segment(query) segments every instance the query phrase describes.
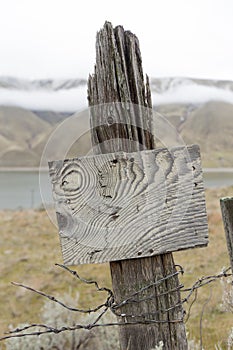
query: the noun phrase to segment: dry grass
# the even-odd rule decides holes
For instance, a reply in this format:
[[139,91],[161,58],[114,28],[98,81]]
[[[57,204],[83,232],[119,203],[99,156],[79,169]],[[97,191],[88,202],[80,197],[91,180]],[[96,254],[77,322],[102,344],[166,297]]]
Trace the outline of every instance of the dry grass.
[[[29,292],[11,285],[11,281],[21,282],[57,296],[62,294],[66,291],[76,294],[77,288],[80,292],[80,301],[82,306],[97,305],[101,299],[101,293],[97,293],[92,289],[82,285],[65,272],[54,266],[55,262],[62,263],[62,259],[57,230],[51,223],[45,212],[37,211],[1,211],[0,216],[1,235],[0,240],[1,271],[0,290],[0,315],[0,334],[7,330],[10,323],[16,325],[23,322],[39,322],[38,313],[43,303],[43,299]],[[206,192],[210,242],[207,248],[179,252],[175,254],[175,261],[183,266],[186,271],[182,281],[186,286],[190,286],[194,281],[200,277],[218,272],[225,266],[229,264],[219,205],[219,198],[228,195],[233,195],[233,187],[225,189],[210,190]],[[214,349],[214,344],[221,342],[222,349],[226,348],[225,343],[232,324],[232,314],[225,313],[221,308],[221,283],[217,282],[211,286],[202,288],[198,294],[198,299],[193,307],[190,319],[187,325],[190,337],[199,340],[199,326],[200,316],[204,302],[209,297],[210,289],[212,289],[212,295],[211,300],[206,307],[203,319],[203,342],[205,349]],[[107,264],[100,265],[87,265],[76,267],[80,274],[87,278],[96,278],[102,285],[111,286],[109,269]]]
[[[219,198],[226,196],[233,196],[233,188],[213,190],[207,190],[206,195],[209,230],[209,244],[207,248],[191,250],[175,253],[175,261],[183,266],[185,270],[185,274],[182,281],[186,286],[190,286],[200,277],[213,274],[220,272],[223,267],[229,266],[229,260],[219,204]],[[229,331],[233,325],[232,318],[232,314],[223,312],[221,308],[222,296],[222,289],[219,281],[202,288],[198,291],[198,298],[193,307],[187,326],[190,338],[198,340],[200,329],[199,325],[201,312],[204,304],[211,294],[211,299],[205,309],[202,323],[203,325],[203,343],[205,349],[214,349],[214,344],[221,343],[222,349],[226,349],[226,343]]]

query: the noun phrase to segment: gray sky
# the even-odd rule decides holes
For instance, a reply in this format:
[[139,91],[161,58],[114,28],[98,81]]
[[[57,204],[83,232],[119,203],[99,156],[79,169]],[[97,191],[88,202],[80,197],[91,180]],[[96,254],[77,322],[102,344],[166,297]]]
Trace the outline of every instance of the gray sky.
[[111,21],[114,26],[120,24],[135,33],[139,37],[142,54],[144,70],[150,77],[183,76],[224,79],[233,79],[233,0],[173,0],[131,1],[123,0],[111,1],[100,0],[96,1],[62,0],[0,0],[1,19],[0,24],[0,75],[8,75],[25,78],[75,78],[79,77],[86,78],[93,69],[95,58],[95,41],[96,31],[104,25],[105,20]]

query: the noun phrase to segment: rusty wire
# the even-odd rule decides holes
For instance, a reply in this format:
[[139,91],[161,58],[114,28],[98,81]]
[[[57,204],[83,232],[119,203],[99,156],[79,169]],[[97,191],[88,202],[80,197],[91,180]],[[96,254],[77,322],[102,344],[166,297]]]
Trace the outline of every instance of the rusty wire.
[[[76,308],[67,305],[55,297],[20,283],[11,282],[12,284],[33,292],[42,296],[58,304],[72,312],[85,313],[85,314],[98,313],[94,321],[89,324],[77,324],[73,326],[64,326],[60,328],[53,327],[43,324],[38,324],[36,323],[6,332],[4,336],[0,338],[0,341],[16,337],[35,336],[51,333],[57,334],[66,331],[71,331],[83,329],[90,330],[97,327],[124,326],[128,326],[136,324],[171,323],[184,322],[184,317],[173,320],[157,320],[150,317],[159,314],[165,314],[182,305],[189,302],[192,296],[194,295],[194,297],[190,304],[186,317],[186,322],[190,316],[191,309],[197,298],[197,292],[199,288],[214,282],[222,278],[226,278],[231,276],[230,267],[215,275],[211,275],[200,278],[189,288],[186,288],[181,284],[174,288],[162,293],[150,295],[146,297],[140,298],[141,293],[149,290],[153,287],[157,286],[171,278],[184,273],[183,268],[179,265],[175,265],[179,269],[173,273],[166,276],[151,283],[128,296],[123,300],[117,303],[111,289],[104,287],[100,287],[97,281],[84,279],[75,271],[62,264],[55,264],[59,267],[70,273],[81,282],[90,285],[94,285],[97,291],[108,293],[105,302],[93,308],[86,309]],[[151,313],[144,313],[139,315],[135,315],[126,313],[118,312],[119,309],[126,305],[133,303],[140,303],[172,293],[178,291],[186,294],[186,296],[177,303],[168,308],[156,310]],[[100,319],[107,313],[105,312],[110,311],[117,316],[119,322],[105,323],[99,323]],[[41,329],[33,332],[33,328],[39,328]]]

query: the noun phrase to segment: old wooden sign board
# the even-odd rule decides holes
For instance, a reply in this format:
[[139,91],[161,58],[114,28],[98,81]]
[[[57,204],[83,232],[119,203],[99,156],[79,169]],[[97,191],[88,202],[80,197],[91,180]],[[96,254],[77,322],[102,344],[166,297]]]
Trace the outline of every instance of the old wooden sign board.
[[199,147],[194,145],[186,147],[177,147],[170,150],[164,148],[131,153],[119,152],[50,162],[49,165],[58,222],[62,251],[65,264],[72,265],[87,263],[96,263],[150,256],[200,246],[206,246],[208,242],[208,234],[207,219]]

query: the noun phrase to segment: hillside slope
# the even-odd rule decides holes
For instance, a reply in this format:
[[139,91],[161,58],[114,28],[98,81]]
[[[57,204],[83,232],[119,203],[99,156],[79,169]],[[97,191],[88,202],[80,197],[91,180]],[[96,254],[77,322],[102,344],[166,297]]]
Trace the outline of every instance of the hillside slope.
[[165,105],[157,109],[162,114],[168,118],[170,122],[174,125],[182,137],[186,144],[191,144],[195,143],[199,144],[201,149],[203,166],[206,167],[233,167],[233,104],[231,104],[219,101],[212,101],[199,106]]
[[[70,79],[56,80],[52,79],[42,80],[25,80],[12,77],[0,77],[0,167],[17,166],[38,166],[45,146],[51,134],[60,123],[78,110],[85,109],[86,97],[86,81],[81,79]],[[181,135],[186,143],[198,143],[201,148],[203,163],[203,167],[233,167],[233,125],[232,121],[233,115],[233,81],[195,79],[191,78],[177,78],[159,78],[150,80],[153,100],[155,110],[167,118],[177,130],[165,132],[166,141],[170,138],[175,145],[177,132]],[[79,117],[78,122],[69,126],[64,134],[57,137],[57,142],[50,151],[51,157],[55,159],[63,157],[61,150],[66,140],[73,139],[80,129],[83,130],[83,123],[87,121]],[[90,148],[90,135],[86,134],[82,137],[82,141],[74,144],[70,153],[71,156],[82,155],[86,154]]]
[[45,136],[51,132],[52,128],[50,124],[44,121],[30,111],[17,107],[10,107],[2,106],[0,109],[0,166],[37,166],[41,155],[33,150],[36,146]]
[[233,105],[222,102],[209,102],[192,113],[181,130],[181,134],[187,142],[191,142],[193,140],[201,146],[202,156],[204,164],[209,167],[228,166],[233,166]]

